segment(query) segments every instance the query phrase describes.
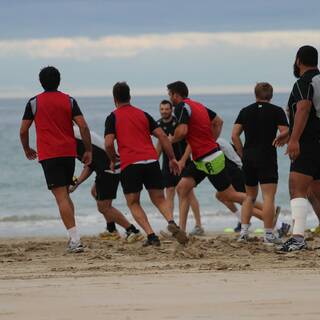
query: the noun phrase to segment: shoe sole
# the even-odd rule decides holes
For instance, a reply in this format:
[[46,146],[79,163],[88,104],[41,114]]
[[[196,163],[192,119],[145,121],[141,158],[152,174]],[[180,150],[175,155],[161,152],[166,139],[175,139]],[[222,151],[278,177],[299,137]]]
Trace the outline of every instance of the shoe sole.
[[77,249],[67,249],[67,252],[70,253],[80,253],[84,252],[84,248],[79,249],[81,248]]
[[144,236],[141,234],[137,234],[139,235],[134,235],[136,236],[129,238],[131,239],[126,239],[127,243],[134,243],[140,241],[144,239]]
[[179,228],[173,224],[169,224],[168,227],[168,231],[171,232],[173,237],[181,244],[186,244],[188,241],[189,240],[185,232],[183,231]]

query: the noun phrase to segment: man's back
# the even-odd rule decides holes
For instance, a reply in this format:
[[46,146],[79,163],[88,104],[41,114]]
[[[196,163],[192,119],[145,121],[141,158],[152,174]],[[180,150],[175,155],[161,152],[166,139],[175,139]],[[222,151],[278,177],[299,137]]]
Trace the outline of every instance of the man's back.
[[75,100],[62,92],[56,91],[46,91],[29,100],[24,117],[35,120],[37,140],[37,152],[38,150],[39,161],[52,158],[65,157],[76,157],[76,144],[72,127],[72,120],[74,116],[81,115],[81,112]]
[[118,145],[121,163],[121,168],[122,170],[129,165],[140,161],[157,160],[157,154],[151,139],[151,135],[153,130],[158,127],[156,122],[150,115],[135,107],[128,104],[129,105],[124,105],[118,108],[109,115],[106,121],[106,130],[105,134],[111,133],[115,133]]
[[287,126],[287,121],[286,116],[283,110],[279,107],[275,105],[265,102],[257,102],[250,105],[241,110],[235,124],[241,124],[245,135],[245,140],[244,149],[249,149],[270,150],[274,150],[272,144],[276,136],[277,131],[279,125]]

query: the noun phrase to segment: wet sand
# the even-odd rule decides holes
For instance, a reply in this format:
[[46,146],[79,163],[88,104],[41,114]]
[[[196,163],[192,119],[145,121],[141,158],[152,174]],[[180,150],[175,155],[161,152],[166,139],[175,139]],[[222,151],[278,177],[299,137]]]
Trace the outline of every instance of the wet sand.
[[249,244],[240,244],[235,241],[235,236],[213,235],[208,237],[191,239],[189,244],[184,247],[171,240],[163,240],[160,248],[142,248],[140,243],[130,244],[120,241],[103,241],[94,237],[83,237],[83,242],[86,246],[85,252],[80,254],[65,254],[66,239],[56,238],[14,239],[0,239],[0,319],[64,319],[207,319],[307,319],[319,319],[320,315],[320,263],[320,238],[309,238],[309,250],[285,254],[276,252],[275,248],[263,245],[260,239],[254,238]]

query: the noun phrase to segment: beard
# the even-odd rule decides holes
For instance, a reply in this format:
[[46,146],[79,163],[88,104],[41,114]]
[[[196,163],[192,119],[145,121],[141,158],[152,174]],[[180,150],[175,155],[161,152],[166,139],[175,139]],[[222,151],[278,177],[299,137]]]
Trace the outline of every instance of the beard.
[[296,78],[300,78],[300,69],[296,63],[296,61],[293,66],[293,73]]
[[168,115],[162,115],[162,119],[166,120],[170,119],[171,115],[170,114]]

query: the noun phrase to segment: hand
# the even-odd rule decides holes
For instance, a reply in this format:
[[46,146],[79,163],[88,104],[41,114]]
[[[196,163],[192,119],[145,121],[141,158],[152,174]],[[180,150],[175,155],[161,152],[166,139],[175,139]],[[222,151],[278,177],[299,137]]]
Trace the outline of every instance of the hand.
[[294,160],[299,156],[300,152],[300,146],[298,141],[294,141],[290,140],[288,143],[288,145],[287,149],[286,154],[288,154],[290,159],[293,160]]
[[30,148],[26,149],[25,150],[25,154],[27,158],[27,159],[31,160],[35,160],[37,157],[37,153],[34,149]]
[[169,164],[170,172],[174,174],[175,175],[180,175],[181,171],[180,170],[179,165],[176,159],[173,159],[169,161]]
[[86,151],[83,156],[82,158],[82,162],[87,166],[91,164],[92,160],[92,152],[90,151]]
[[182,171],[185,167],[185,161],[181,159],[181,160],[178,161],[178,164],[180,172],[182,172]]
[[74,185],[70,185],[69,188],[69,193],[71,193],[75,191],[77,189],[78,185],[77,183]]
[[286,133],[279,134],[274,140],[272,145],[275,147],[280,147],[284,146],[287,142],[288,144],[289,138],[289,134],[288,132],[284,132]]

